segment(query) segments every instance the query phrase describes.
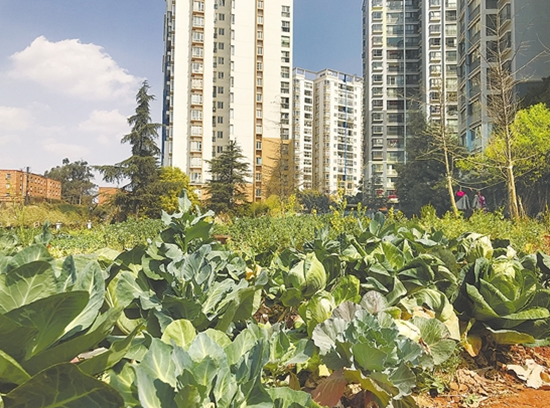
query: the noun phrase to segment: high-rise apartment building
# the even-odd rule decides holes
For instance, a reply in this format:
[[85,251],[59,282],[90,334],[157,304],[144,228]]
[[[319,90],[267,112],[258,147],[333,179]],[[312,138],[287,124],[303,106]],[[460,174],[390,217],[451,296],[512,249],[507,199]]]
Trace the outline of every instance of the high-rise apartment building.
[[395,194],[394,182],[397,175],[395,166],[405,161],[406,140],[409,133],[407,126],[407,117],[410,109],[418,109],[420,96],[422,71],[421,24],[420,20],[421,10],[421,0],[365,0],[363,4],[363,60],[364,92],[364,127],[365,139],[364,143],[365,181],[372,181],[378,190],[389,195]]
[[297,68],[293,72],[294,91],[293,106],[294,121],[292,155],[294,159],[294,170],[295,184],[302,189],[314,189],[327,194],[334,194],[341,192],[347,195],[356,195],[362,175],[363,164],[362,155],[363,133],[362,114],[363,92],[363,78],[329,69],[318,72]]
[[487,144],[492,130],[490,113],[488,107],[491,94],[497,91],[491,85],[491,73],[495,64],[499,64],[509,73],[516,84],[515,92],[520,96],[535,82],[547,76],[550,71],[550,60],[546,52],[550,47],[550,38],[546,33],[550,24],[550,1],[546,0],[458,0],[459,91],[459,104],[460,126],[459,133],[461,141],[471,151],[483,150]]
[[426,114],[427,119],[433,121],[445,121],[447,132],[456,134],[458,130],[457,93],[457,0],[425,0],[422,7],[422,105]]
[[[292,88],[291,70],[292,64],[292,0],[166,0],[164,72],[165,76],[163,150],[162,165],[178,167],[189,175],[191,183],[201,195],[201,189],[210,178],[208,161],[223,151],[230,141],[236,141],[251,165],[250,198],[256,201],[266,196],[275,168],[279,168],[290,143],[290,115]],[[277,176],[278,183],[282,176]]]

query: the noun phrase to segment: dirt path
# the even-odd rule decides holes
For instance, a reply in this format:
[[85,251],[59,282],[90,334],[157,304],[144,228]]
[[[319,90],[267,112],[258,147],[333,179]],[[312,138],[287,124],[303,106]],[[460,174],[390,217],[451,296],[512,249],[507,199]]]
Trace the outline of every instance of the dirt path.
[[[518,364],[522,365],[530,358],[543,367],[546,373],[550,373],[550,347],[527,348],[519,346],[513,346],[509,348],[504,348],[493,354],[490,364],[479,364],[480,360],[471,360],[468,366],[458,369],[454,375],[448,394],[432,398],[428,396],[420,396],[418,400],[419,405],[424,408],[550,408],[550,388],[533,389],[525,387],[525,382],[521,380],[511,371],[507,368],[507,364]],[[486,359],[482,358],[483,363],[487,363]]]
[[503,408],[546,408],[550,407],[550,390],[542,390],[526,389],[518,392],[516,395],[501,397],[494,399],[489,399],[480,404],[480,407]]

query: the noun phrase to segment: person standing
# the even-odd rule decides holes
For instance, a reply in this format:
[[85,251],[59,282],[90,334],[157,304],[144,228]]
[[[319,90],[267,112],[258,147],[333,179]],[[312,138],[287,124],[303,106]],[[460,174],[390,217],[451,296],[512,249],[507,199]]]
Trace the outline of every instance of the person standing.
[[457,209],[462,211],[466,211],[470,209],[470,202],[467,194],[460,188],[457,192],[456,194],[457,198],[456,205],[457,205]]
[[472,200],[472,203],[471,208],[474,210],[485,210],[486,205],[486,201],[484,196],[480,193],[482,192],[478,190]]

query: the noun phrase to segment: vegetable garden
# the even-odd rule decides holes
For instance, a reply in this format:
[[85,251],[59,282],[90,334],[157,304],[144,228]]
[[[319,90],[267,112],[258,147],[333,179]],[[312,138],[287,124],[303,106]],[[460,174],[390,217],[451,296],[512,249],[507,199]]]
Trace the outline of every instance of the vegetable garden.
[[180,198],[180,213],[162,216],[163,225],[148,224],[148,232],[159,231],[153,239],[127,237],[122,245],[139,242],[130,249],[95,249],[90,253],[66,255],[63,249],[50,252],[52,237],[47,227],[31,245],[22,245],[11,235],[0,235],[0,408],[105,407],[181,408],[186,407],[273,407],[284,408],[334,406],[348,402],[350,389],[378,407],[417,407],[414,393],[425,379],[454,363],[462,350],[474,356],[495,345],[547,345],[550,337],[550,257],[541,252],[522,256],[505,240],[491,240],[488,235],[467,232],[449,239],[440,229],[424,227],[420,221],[388,222],[381,214],[349,224],[320,226],[309,239],[273,247],[274,242],[247,248],[233,244],[223,245],[214,238],[213,213],[194,213],[186,196]]

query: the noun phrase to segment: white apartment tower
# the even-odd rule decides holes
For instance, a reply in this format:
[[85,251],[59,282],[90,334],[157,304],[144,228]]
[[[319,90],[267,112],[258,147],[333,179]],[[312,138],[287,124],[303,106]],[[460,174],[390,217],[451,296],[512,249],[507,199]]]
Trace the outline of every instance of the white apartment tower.
[[292,0],[166,0],[164,73],[165,79],[163,123],[164,127],[162,165],[178,167],[189,175],[191,183],[200,195],[202,186],[211,178],[207,161],[221,153],[231,140],[237,141],[249,163],[252,176],[250,183],[250,198],[254,200],[265,198],[269,183],[273,181],[273,168],[280,166],[282,146],[288,145],[290,137],[290,98],[292,94],[291,70],[292,62]]
[[293,128],[293,154],[296,185],[303,189],[314,189],[327,194],[336,194],[340,191],[346,195],[356,195],[362,175],[363,163],[362,156],[363,134],[362,114],[363,92],[363,78],[329,69],[318,72],[314,72],[296,67],[293,72],[294,91],[293,106],[294,123]]
[[365,139],[364,146],[365,182],[372,181],[379,193],[385,193],[391,197],[395,195],[396,165],[405,162],[406,141],[409,131],[407,124],[407,118],[410,111],[419,107],[421,75],[422,71],[421,46],[420,0],[363,0],[363,55],[364,97],[364,117]]
[[456,134],[458,130],[457,95],[457,0],[425,0],[422,9],[422,89],[422,104],[425,108],[427,120],[436,121],[444,120],[448,132]]

